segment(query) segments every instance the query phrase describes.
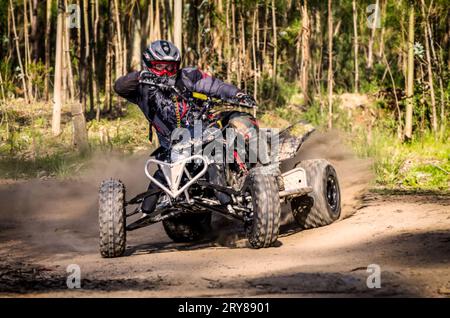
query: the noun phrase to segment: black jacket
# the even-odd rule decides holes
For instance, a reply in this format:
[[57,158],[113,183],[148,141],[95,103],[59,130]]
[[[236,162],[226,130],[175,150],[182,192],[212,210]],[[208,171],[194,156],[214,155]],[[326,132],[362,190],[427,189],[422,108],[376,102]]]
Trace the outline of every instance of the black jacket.
[[[114,88],[117,94],[131,102],[137,104],[149,121],[155,128],[160,142],[163,147],[167,147],[170,140],[170,133],[177,127],[178,123],[177,115],[175,106],[179,108],[180,122],[182,127],[189,125],[186,114],[187,110],[187,105],[180,101],[175,103],[171,92],[165,92],[157,88],[139,84],[139,76],[140,72],[136,71],[128,74],[119,78],[115,81]],[[196,68],[188,67],[178,71],[176,78],[176,85],[179,90],[183,92],[187,91],[202,93],[212,97],[223,98],[223,99],[235,97],[240,90],[233,85],[225,83],[218,79],[204,73]]]

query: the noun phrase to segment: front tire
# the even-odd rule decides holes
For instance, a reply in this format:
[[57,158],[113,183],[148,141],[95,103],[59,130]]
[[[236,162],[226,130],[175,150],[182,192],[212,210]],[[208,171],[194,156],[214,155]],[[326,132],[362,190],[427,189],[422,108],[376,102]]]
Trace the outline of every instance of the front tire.
[[291,206],[293,215],[297,223],[304,229],[316,228],[330,224],[339,218],[341,210],[341,197],[339,184],[336,172],[332,165],[327,160],[321,159],[307,160],[301,162],[296,166],[303,168],[306,173],[308,185],[314,188],[312,192],[303,196],[295,198],[291,201]]
[[251,175],[252,181],[249,186],[249,192],[251,193],[253,209],[253,215],[250,224],[247,225],[246,232],[249,243],[252,248],[263,248],[272,246],[277,240],[279,231],[280,217],[280,206],[279,191],[276,179],[273,175],[261,174],[255,174]]
[[99,217],[100,239],[100,252],[102,257],[109,258],[118,257],[124,254],[126,246],[126,233],[125,226],[126,220],[124,203],[125,199],[125,186],[121,181],[111,179],[102,182],[99,192]]

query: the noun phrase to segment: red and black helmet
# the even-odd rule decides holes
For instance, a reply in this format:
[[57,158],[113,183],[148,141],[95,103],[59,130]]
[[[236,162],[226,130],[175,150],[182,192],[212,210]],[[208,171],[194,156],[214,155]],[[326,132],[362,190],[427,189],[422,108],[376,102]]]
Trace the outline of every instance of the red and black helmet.
[[144,50],[143,55],[143,68],[153,73],[158,76],[175,76],[180,66],[181,57],[179,49],[175,45],[169,41],[162,40],[158,40],[153,42]]

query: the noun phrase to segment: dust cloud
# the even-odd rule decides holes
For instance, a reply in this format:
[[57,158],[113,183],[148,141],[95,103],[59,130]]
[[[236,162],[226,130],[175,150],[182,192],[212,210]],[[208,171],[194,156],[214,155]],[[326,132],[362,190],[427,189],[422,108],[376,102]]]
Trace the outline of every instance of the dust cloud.
[[126,157],[113,154],[95,154],[84,172],[67,180],[45,179],[39,179],[15,181],[1,181],[0,186],[0,242],[22,242],[24,250],[29,248],[28,254],[64,253],[69,252],[93,252],[98,250],[98,217],[97,210],[98,188],[102,180],[110,178],[117,178],[122,180],[127,186],[128,193],[133,194],[146,188],[148,182],[143,171],[144,164],[149,154],[140,154]]
[[295,164],[302,160],[315,159],[325,159],[331,162],[335,168],[339,179],[342,201],[341,219],[347,218],[353,214],[360,203],[364,193],[368,190],[370,182],[374,176],[371,167],[373,162],[369,159],[358,159],[350,147],[344,143],[345,137],[344,133],[337,131],[324,132],[316,131],[304,142],[295,158],[286,162],[282,168],[287,169],[293,168]]

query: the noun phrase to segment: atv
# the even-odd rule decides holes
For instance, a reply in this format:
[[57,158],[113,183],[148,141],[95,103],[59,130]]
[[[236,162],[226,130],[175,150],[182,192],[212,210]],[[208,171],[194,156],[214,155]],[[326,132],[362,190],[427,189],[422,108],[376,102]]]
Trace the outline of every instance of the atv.
[[[247,112],[239,110],[225,111],[226,107],[252,108],[256,114],[256,106],[244,104],[236,100],[224,100],[208,97],[200,93],[182,94],[175,85],[142,79],[141,84],[157,87],[171,92],[190,106],[187,116],[201,125],[201,132],[196,134],[187,129],[189,138],[172,138],[169,147],[159,147],[145,163],[144,173],[157,187],[137,195],[127,201],[125,186],[120,180],[110,179],[102,182],[99,191],[100,254],[107,258],[122,256],[126,250],[126,233],[161,221],[166,233],[174,242],[189,242],[201,240],[211,231],[211,213],[219,213],[243,222],[249,245],[253,248],[271,247],[277,240],[279,232],[281,204],[290,204],[293,215],[299,226],[304,229],[327,225],[340,218],[341,196],[336,171],[328,161],[322,159],[302,161],[292,164],[304,141],[314,132],[314,128],[303,121],[280,132],[259,128],[254,116]],[[139,220],[126,223],[134,215],[138,214],[145,198],[155,194],[159,195],[156,207],[144,223]],[[215,155],[221,151],[229,153],[233,160],[218,161]],[[256,141],[263,154],[259,156],[252,147],[252,141]],[[155,177],[154,170],[159,170],[164,177],[162,181]],[[217,174],[211,173],[212,166],[223,176],[217,180]],[[236,139],[244,152],[235,150]],[[228,202],[219,199],[221,195],[228,197]],[[230,141],[230,131],[237,137]],[[272,140],[278,140],[274,148]],[[256,160],[245,160],[253,156]]]

